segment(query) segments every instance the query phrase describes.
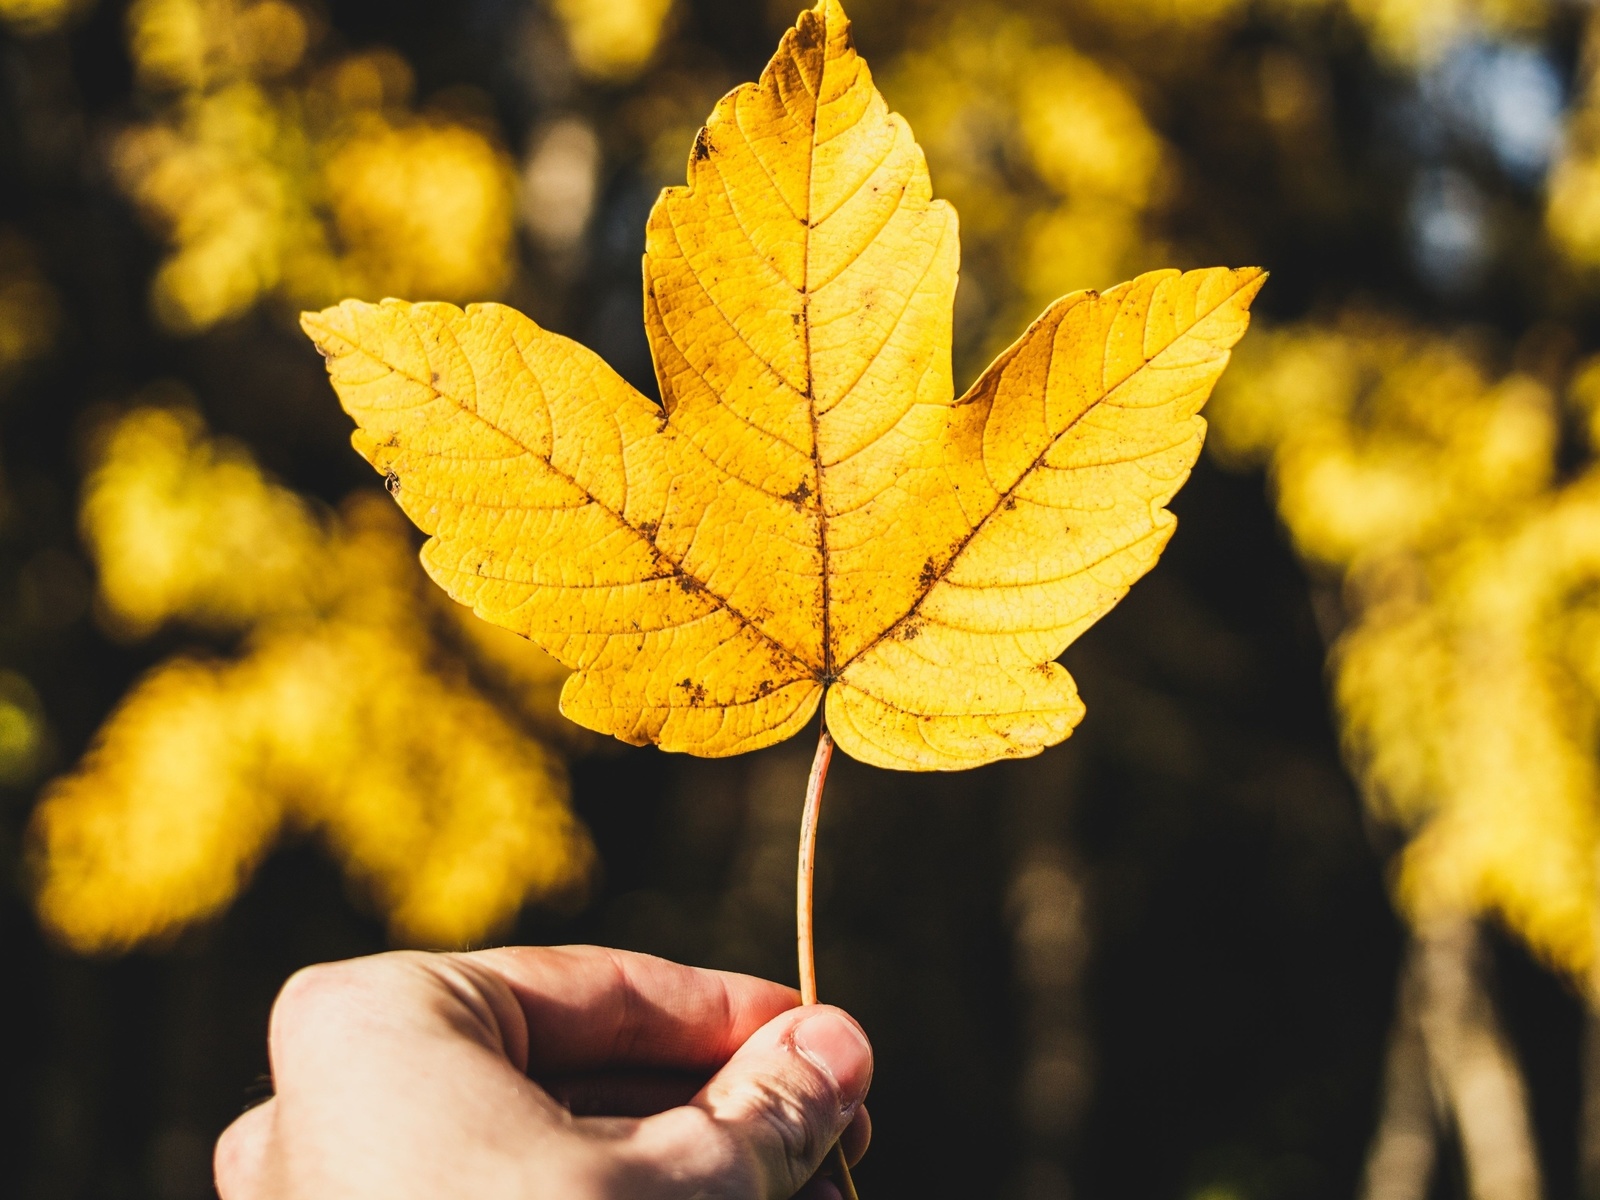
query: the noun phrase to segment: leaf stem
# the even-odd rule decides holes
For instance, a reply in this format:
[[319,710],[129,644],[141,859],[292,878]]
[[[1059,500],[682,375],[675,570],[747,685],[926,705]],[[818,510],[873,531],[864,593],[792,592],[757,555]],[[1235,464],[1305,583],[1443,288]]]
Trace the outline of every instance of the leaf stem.
[[[814,955],[814,885],[816,838],[823,792],[835,745],[823,717],[819,739],[809,777],[801,825],[797,877],[797,941],[800,987],[803,1005],[818,1003]],[[830,1154],[831,1168],[844,1200],[859,1200],[841,1144],[836,1142]]]
[[822,795],[833,752],[834,744],[824,720],[810,773],[801,824],[797,881],[797,936],[800,988],[803,1005],[818,1003],[814,959],[813,883],[814,879],[816,838]]

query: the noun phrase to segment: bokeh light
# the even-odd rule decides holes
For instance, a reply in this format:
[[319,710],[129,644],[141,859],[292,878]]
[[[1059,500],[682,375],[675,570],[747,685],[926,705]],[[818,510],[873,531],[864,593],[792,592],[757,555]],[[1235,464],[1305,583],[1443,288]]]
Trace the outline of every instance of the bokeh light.
[[[962,226],[954,369],[961,387],[1055,297],[1157,267],[1261,264],[1273,277],[1213,406],[1210,450],[1181,496],[1179,530],[1160,567],[1068,657],[1090,716],[1058,752],[976,776],[899,778],[836,762],[824,819],[818,917],[825,993],[863,1018],[881,1055],[872,1104],[884,1132],[863,1167],[863,1194],[1151,1195],[1228,1200],[1600,1195],[1600,1054],[1600,987],[1600,534],[1600,13],[1550,0],[843,0],[888,105],[906,116]],[[436,6],[325,0],[0,0],[0,856],[23,1020],[1,1193],[181,1200],[210,1196],[209,1145],[257,1070],[261,1016],[283,974],[316,958],[498,937],[600,941],[787,979],[792,970],[793,828],[808,747],[715,763],[614,747],[559,716],[562,666],[445,598],[415,563],[416,538],[347,447],[348,427],[293,316],[348,296],[507,302],[594,349],[647,393],[654,377],[640,318],[642,228],[660,187],[681,183],[697,130],[720,95],[753,75],[804,0],[533,0]]]
[[562,758],[478,690],[468,674],[474,651],[514,685],[520,706],[553,725],[558,667],[528,643],[473,629],[476,617],[448,613],[420,572],[406,527],[382,494],[356,494],[337,515],[320,513],[264,475],[240,446],[211,438],[192,409],[146,406],[131,410],[105,431],[84,498],[83,527],[100,572],[100,611],[120,636],[146,636],[167,622],[241,636],[240,651],[228,659],[183,657],[160,665],[131,690],[78,768],[49,785],[33,827],[40,916],[57,937],[81,951],[119,950],[170,936],[225,909],[276,840],[295,833],[314,833],[329,847],[404,944],[455,945],[476,941],[508,922],[527,901],[569,902],[582,895],[593,861],[588,838],[569,810]]
[[672,8],[672,0],[553,0],[553,7],[565,29],[573,59],[583,73],[602,80],[623,80],[636,75],[646,64],[656,50]]
[[1525,373],[1493,377],[1472,340],[1440,338],[1373,315],[1353,315],[1326,328],[1290,329],[1257,337],[1218,398],[1213,446],[1227,459],[1269,463],[1281,516],[1305,558],[1341,573],[1352,623],[1334,648],[1335,689],[1349,749],[1375,814],[1415,833],[1402,858],[1396,888],[1414,922],[1492,911],[1581,986],[1590,987],[1600,949],[1600,761],[1600,692],[1589,667],[1595,596],[1600,586],[1600,473],[1591,448],[1583,471],[1563,479],[1557,459],[1562,411],[1547,386]]
[[41,35],[58,31],[71,20],[91,6],[94,0],[0,0],[0,28],[8,28],[24,35]]
[[1078,287],[1106,287],[1157,262],[1163,247],[1151,237],[1151,216],[1162,200],[1170,169],[1165,149],[1126,82],[1078,51],[1060,34],[1017,14],[958,9],[929,27],[885,73],[883,85],[916,131],[941,193],[960,214],[963,246],[962,315],[987,334],[972,355],[975,367],[1005,345],[1052,299]]
[[510,158],[482,129],[444,115],[412,111],[410,68],[393,51],[377,50],[325,60],[313,52],[311,20],[283,0],[141,0],[129,12],[130,44],[140,81],[162,115],[122,133],[112,153],[116,175],[145,217],[172,248],[153,282],[152,302],[159,321],[174,331],[195,332],[241,314],[266,297],[285,311],[319,307],[347,295],[423,294],[458,301],[495,298],[510,281],[515,182]]
[[55,344],[60,320],[59,299],[43,271],[36,248],[16,230],[0,227],[0,387],[20,367],[45,355]]

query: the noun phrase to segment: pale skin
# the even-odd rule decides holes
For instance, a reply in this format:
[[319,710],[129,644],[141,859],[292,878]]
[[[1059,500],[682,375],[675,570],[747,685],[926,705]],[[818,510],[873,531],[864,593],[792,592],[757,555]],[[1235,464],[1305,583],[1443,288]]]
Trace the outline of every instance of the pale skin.
[[864,1153],[871,1131],[863,1101],[873,1073],[871,1046],[853,1017],[829,1005],[799,1006],[799,994],[773,982],[594,947],[507,948],[463,954],[394,953],[310,968],[289,979],[274,1006],[268,1035],[275,1097],[237,1119],[218,1141],[214,1165],[221,1200],[432,1200],[453,1194],[489,1200],[734,1200],[838,1200],[839,1192],[819,1167],[840,1139],[852,1164]]

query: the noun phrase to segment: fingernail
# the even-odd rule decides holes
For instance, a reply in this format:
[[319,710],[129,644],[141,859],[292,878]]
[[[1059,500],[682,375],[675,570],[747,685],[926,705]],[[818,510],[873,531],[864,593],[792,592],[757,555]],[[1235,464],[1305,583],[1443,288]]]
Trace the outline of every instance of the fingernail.
[[826,1010],[807,1017],[794,1027],[790,1038],[796,1049],[833,1079],[838,1089],[844,1111],[853,1111],[865,1096],[872,1077],[872,1050],[864,1034],[853,1021],[839,1012]]

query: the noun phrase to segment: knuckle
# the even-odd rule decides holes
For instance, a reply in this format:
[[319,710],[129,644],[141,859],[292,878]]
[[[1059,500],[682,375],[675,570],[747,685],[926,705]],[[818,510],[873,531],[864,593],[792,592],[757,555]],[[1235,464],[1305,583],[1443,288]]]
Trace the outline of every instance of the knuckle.
[[274,1052],[293,1045],[313,1032],[327,1032],[341,1028],[370,1008],[373,995],[384,992],[384,981],[392,978],[395,968],[404,969],[405,954],[387,954],[373,957],[312,965],[296,971],[283,985],[274,1003],[269,1021],[269,1042]]
[[290,1033],[310,1022],[324,1020],[331,1009],[345,1002],[352,983],[349,963],[327,963],[302,968],[289,977],[280,990],[273,1006],[271,1020],[274,1033]]

